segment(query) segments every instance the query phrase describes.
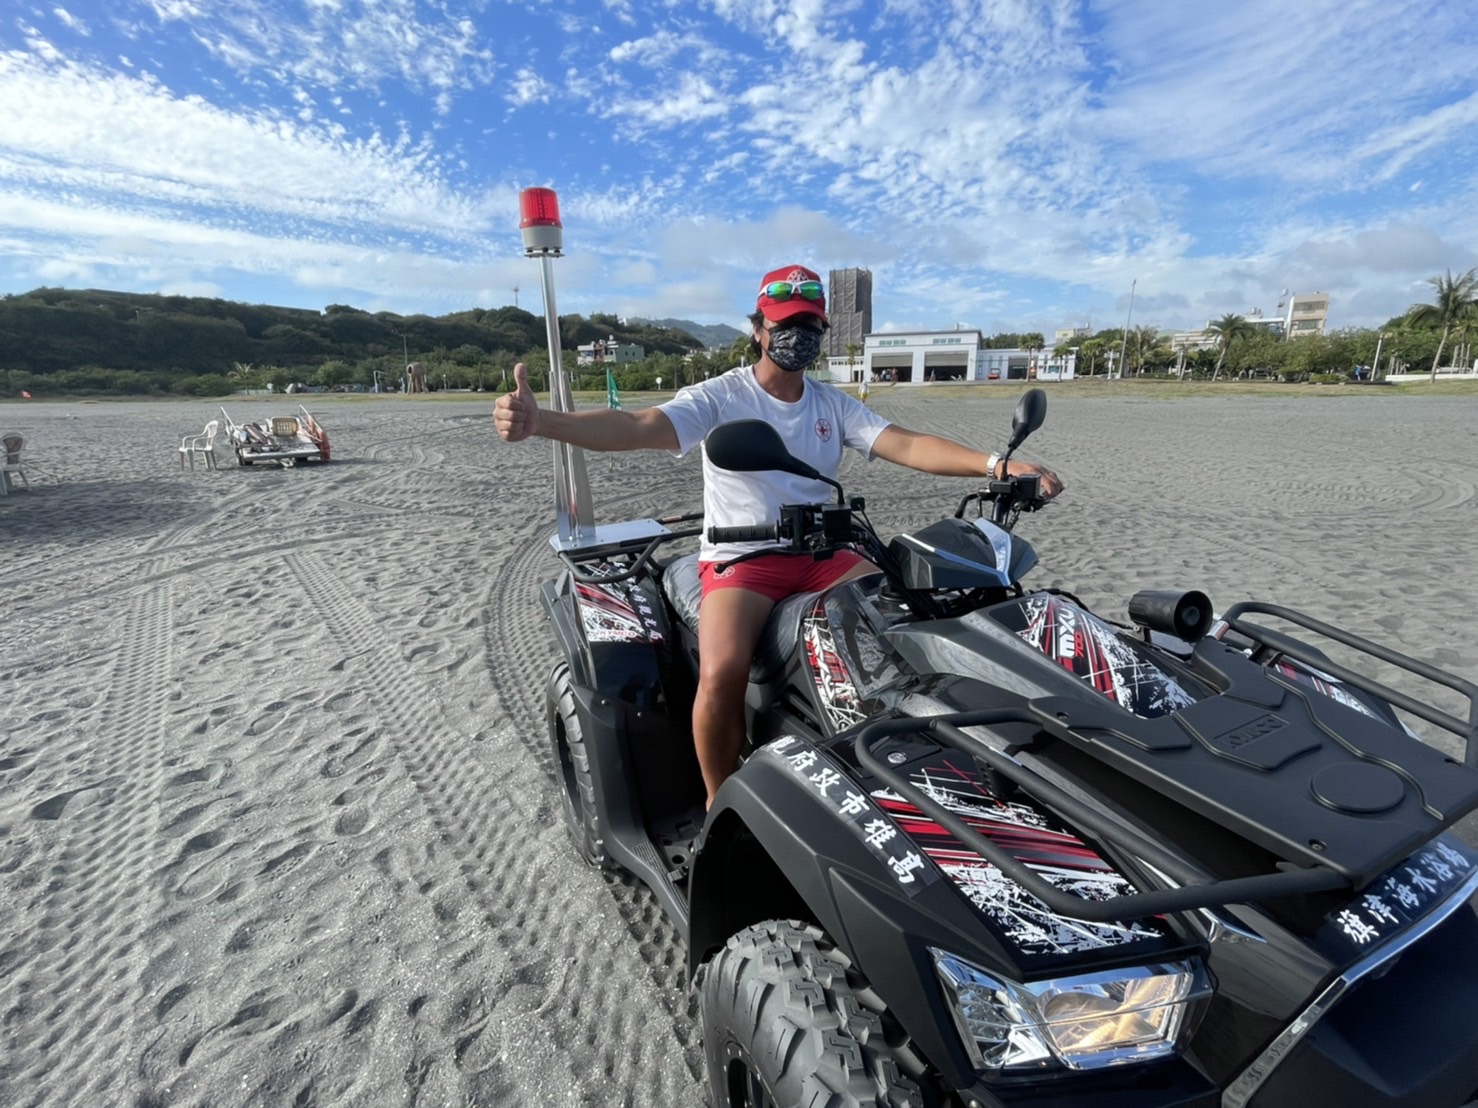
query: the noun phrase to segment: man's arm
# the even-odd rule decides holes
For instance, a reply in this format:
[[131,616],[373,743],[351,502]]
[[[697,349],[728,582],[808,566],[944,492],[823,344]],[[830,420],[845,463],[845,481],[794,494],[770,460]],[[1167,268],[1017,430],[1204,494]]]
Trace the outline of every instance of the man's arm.
[[[987,454],[943,437],[911,431],[893,424],[884,429],[873,443],[873,455],[919,471],[944,476],[986,477],[990,459]],[[1037,464],[1013,460],[1006,465],[1009,475],[1040,474],[1043,495],[1051,497],[1062,491],[1062,483],[1051,470]]]
[[500,437],[509,442],[516,442],[534,436],[561,441],[595,451],[617,451],[653,448],[675,451],[679,445],[676,431],[668,417],[656,407],[630,412],[614,409],[593,409],[577,412],[563,412],[540,407],[528,384],[526,367],[521,362],[514,367],[515,391],[500,397],[495,404],[493,419]]

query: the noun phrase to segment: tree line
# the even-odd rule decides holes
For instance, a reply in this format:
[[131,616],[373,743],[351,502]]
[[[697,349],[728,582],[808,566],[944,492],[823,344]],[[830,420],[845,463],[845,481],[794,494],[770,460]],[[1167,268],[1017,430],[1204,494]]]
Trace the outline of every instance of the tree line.
[[1345,380],[1351,377],[1372,380],[1390,373],[1426,369],[1434,379],[1446,356],[1448,365],[1459,367],[1473,365],[1472,339],[1478,332],[1478,271],[1478,267],[1458,276],[1450,272],[1428,279],[1434,291],[1432,303],[1418,303],[1376,329],[1344,329],[1321,335],[1301,336],[1291,342],[1238,314],[1227,314],[1207,325],[1210,342],[1204,349],[1178,344],[1154,326],[1103,330],[1090,337],[1056,345],[1052,353],[1058,358],[1076,350],[1078,375],[1092,376],[1109,372],[1121,356],[1123,374],[1138,376],[1146,373],[1188,377],[1263,376],[1288,380]]
[[[549,368],[545,319],[517,307],[474,309],[437,317],[366,311],[335,303],[321,311],[257,305],[207,298],[43,288],[0,298],[0,368],[6,377],[6,395],[105,394],[223,396],[239,389],[309,385],[327,388],[397,389],[408,362],[422,362],[431,388],[499,388],[517,361],[527,361],[540,388]],[[686,356],[702,349],[701,342],[680,329],[626,322],[611,314],[560,316],[562,354],[567,370],[577,375],[577,346],[603,339],[639,345],[648,353],[645,361],[620,368],[621,387],[640,388],[644,379],[677,380]]]
[[[547,389],[548,355],[545,319],[519,308],[473,309],[438,317],[366,311],[334,303],[321,311],[257,305],[206,298],[44,288],[0,297],[0,368],[5,374],[5,393],[223,396],[240,389],[308,385],[327,388],[397,391],[407,362],[422,362],[431,389],[507,389],[515,362],[527,362],[533,388]],[[1234,313],[1209,324],[1209,348],[1178,347],[1155,326],[1108,329],[1052,347],[1054,359],[1075,353],[1078,376],[1168,374],[1182,377],[1267,376],[1295,380],[1347,379],[1363,366],[1371,378],[1402,369],[1429,368],[1434,377],[1445,355],[1451,365],[1472,364],[1472,333],[1478,330],[1478,272],[1432,277],[1433,302],[1416,304],[1378,329],[1348,329],[1286,341]],[[644,347],[646,358],[610,369],[619,390],[681,387],[749,361],[747,333],[720,350],[705,350],[699,340],[680,329],[595,313],[559,317],[562,358],[575,390],[604,390],[606,366],[578,366],[577,346],[605,339]],[[985,347],[1023,349],[1037,356],[1048,348],[1040,332],[1008,333],[984,338]],[[861,354],[861,344],[850,345],[848,356]]]

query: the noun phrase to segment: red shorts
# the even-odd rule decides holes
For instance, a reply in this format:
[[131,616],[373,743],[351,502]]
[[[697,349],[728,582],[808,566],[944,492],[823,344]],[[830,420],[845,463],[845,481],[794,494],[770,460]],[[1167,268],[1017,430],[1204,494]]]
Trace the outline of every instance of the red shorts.
[[776,603],[792,595],[825,589],[866,560],[851,550],[839,550],[829,559],[816,560],[804,555],[770,554],[742,561],[721,572],[717,569],[724,562],[700,561],[699,572],[703,597],[715,589],[739,588],[764,595]]

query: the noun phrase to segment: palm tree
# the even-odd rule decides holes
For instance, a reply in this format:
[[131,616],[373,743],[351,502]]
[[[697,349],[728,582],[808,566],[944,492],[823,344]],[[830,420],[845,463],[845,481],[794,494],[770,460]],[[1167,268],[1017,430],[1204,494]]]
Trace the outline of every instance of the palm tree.
[[1096,368],[1097,360],[1104,348],[1104,340],[1095,337],[1084,340],[1079,346],[1079,356],[1086,361],[1087,371],[1086,376],[1096,376]]
[[1254,329],[1243,316],[1233,313],[1229,313],[1209,324],[1207,330],[1217,337],[1217,342],[1220,352],[1216,364],[1212,380],[1217,380],[1227,353],[1236,338],[1250,336]]
[[1159,344],[1159,335],[1158,328],[1153,325],[1142,325],[1134,327],[1131,333],[1135,349],[1136,376],[1142,376],[1145,363],[1147,356],[1153,356]]
[[1022,336],[1022,348],[1031,355],[1029,377],[1036,377],[1036,353],[1042,350],[1046,344],[1042,334],[1033,332]]
[[1062,377],[1068,359],[1078,347],[1067,341],[1056,343],[1051,354],[1057,365],[1058,379]]
[[1455,278],[1449,269],[1445,275],[1431,278],[1427,281],[1436,289],[1435,304],[1415,304],[1408,311],[1406,319],[1417,326],[1432,327],[1441,324],[1441,335],[1431,367],[1431,380],[1435,380],[1443,349],[1454,328],[1478,314],[1478,266]]

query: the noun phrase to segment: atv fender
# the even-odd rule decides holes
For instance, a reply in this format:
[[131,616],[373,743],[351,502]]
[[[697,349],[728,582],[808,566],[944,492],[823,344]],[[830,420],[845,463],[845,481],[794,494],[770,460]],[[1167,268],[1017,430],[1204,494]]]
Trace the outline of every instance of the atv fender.
[[[584,593],[568,570],[541,585],[541,600],[552,623],[559,652],[569,662],[573,682],[643,708],[659,708],[668,699],[667,676],[675,642],[664,605],[651,579],[640,579],[598,589],[587,587]],[[595,624],[582,609],[592,608],[591,596],[597,593],[610,597],[612,607],[625,608],[630,622],[604,629],[593,638],[586,628]]]
[[[992,965],[992,953],[979,948],[981,930],[970,908],[940,880],[921,897],[908,897],[896,878],[860,838],[770,746],[757,751],[720,790],[693,861],[689,881],[689,968],[693,974],[734,934],[768,919],[797,919],[817,925],[842,949],[902,1022],[923,1054],[961,1088],[975,1079],[938,984],[927,948],[938,945]],[[862,788],[846,777],[841,784],[861,793]]]

